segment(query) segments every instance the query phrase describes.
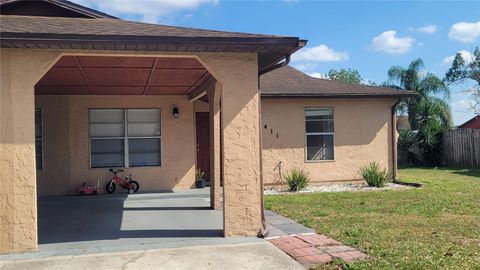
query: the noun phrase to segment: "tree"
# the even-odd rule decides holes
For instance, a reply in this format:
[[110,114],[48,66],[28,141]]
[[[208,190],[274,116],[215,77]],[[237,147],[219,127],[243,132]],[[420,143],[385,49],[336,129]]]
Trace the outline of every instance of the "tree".
[[[389,69],[388,73],[390,85],[399,88],[416,92],[418,95],[412,98],[405,99],[400,102],[398,109],[399,112],[408,113],[409,121],[412,129],[416,131],[415,135],[404,133],[399,138],[399,145],[402,146],[401,151],[402,156],[405,157],[407,162],[416,162],[416,158],[414,154],[408,146],[412,144],[413,139],[419,148],[423,164],[429,166],[439,165],[441,134],[453,126],[450,108],[446,101],[450,96],[450,92],[448,87],[445,82],[433,74],[425,71],[422,59],[416,59],[411,62],[408,68],[396,66]],[[438,97],[439,94],[443,94],[443,98]]]
[[427,99],[422,99],[415,105],[415,120],[418,126],[418,132],[416,136],[417,142],[422,156],[421,160],[423,161],[424,165],[431,166],[439,165],[440,161],[440,151],[441,133],[445,130],[444,126],[448,125],[449,120],[444,118],[445,110],[449,111],[448,105],[443,100],[439,100],[435,98],[431,98]]
[[399,163],[410,164],[415,165],[419,162],[414,151],[414,148],[417,144],[416,138],[416,134],[410,130],[399,130],[398,135],[398,140],[397,144],[399,156]]
[[[407,69],[400,66],[391,67],[388,71],[388,83],[390,87],[413,91],[418,94],[416,97],[405,99],[401,101],[398,107],[398,112],[403,113],[407,113],[408,115],[411,128],[415,130],[419,127],[419,119],[417,115],[420,111],[416,108],[420,102],[420,101],[427,100],[431,103],[435,104],[436,109],[434,112],[438,118],[443,120],[440,122],[442,131],[450,129],[453,125],[450,109],[446,101],[450,98],[450,91],[445,82],[433,74],[425,71],[424,68],[424,63],[422,59],[416,59],[411,62]],[[437,98],[437,94],[443,94],[443,99]]]
[[450,68],[447,72],[445,76],[444,81],[451,83],[460,83],[464,82],[469,79],[474,81],[476,83],[472,88],[465,91],[471,95],[472,99],[472,108],[476,114],[480,114],[480,51],[479,47],[476,47],[471,57],[473,59],[464,59],[461,53],[457,53],[454,59]]
[[353,69],[343,69],[343,68],[339,70],[332,69],[328,72],[327,76],[329,79],[352,84],[360,84],[363,80],[360,74],[357,70]]

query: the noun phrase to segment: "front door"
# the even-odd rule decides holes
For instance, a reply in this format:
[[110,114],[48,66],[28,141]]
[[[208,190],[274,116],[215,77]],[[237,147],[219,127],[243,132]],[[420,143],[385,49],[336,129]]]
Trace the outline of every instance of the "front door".
[[209,142],[210,144],[209,135],[209,112],[196,112],[196,131],[197,153],[197,167],[201,169],[201,170],[205,172],[205,176],[204,176],[207,181],[210,181],[210,151]]

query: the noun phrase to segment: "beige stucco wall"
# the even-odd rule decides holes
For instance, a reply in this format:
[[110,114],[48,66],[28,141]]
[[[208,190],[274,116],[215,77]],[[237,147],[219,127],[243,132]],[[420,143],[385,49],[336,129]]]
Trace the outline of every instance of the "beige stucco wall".
[[[185,96],[77,96],[36,96],[36,108],[42,109],[43,123],[44,169],[37,172],[38,195],[74,195],[82,183],[87,182],[95,184],[99,178],[102,192],[105,184],[112,175],[107,168],[90,168],[88,108],[157,108],[161,110],[161,166],[128,168],[125,173],[130,173],[140,184],[142,190],[179,189],[190,188],[194,185],[194,174],[196,161],[194,119],[193,104],[189,102]],[[174,106],[179,107],[180,117],[175,119],[171,112]]]
[[209,103],[200,100],[197,100],[193,101],[193,107],[195,112],[208,112],[209,110]]
[[[372,161],[379,162],[382,167],[392,170],[391,125],[391,107],[394,103],[394,99],[326,99],[318,100],[310,99],[298,100],[276,99],[262,99],[262,115],[263,169],[265,185],[280,184],[280,175],[278,165],[281,161],[280,170],[284,172],[293,168],[300,168],[308,171],[314,184],[356,180],[361,179],[359,172],[360,167]],[[305,122],[304,107],[330,107],[334,109],[334,124],[335,128],[334,143],[334,161],[306,162],[305,149]]]
[[0,54],[0,134],[0,190],[0,253],[10,252],[31,251],[36,249],[37,235],[36,181],[35,162],[34,119],[34,85],[48,70],[58,58],[58,53],[46,52],[40,54],[22,50],[13,51],[1,49]]
[[260,142],[259,110],[260,100],[258,85],[258,69],[257,56],[253,54],[212,57],[207,56],[201,59],[207,63],[207,68],[220,84],[221,88],[221,116],[220,122],[222,135],[221,140],[221,152],[223,168],[222,174],[224,197],[223,207],[224,211],[224,235],[229,236],[237,236],[241,235],[252,236],[256,235],[261,227]]

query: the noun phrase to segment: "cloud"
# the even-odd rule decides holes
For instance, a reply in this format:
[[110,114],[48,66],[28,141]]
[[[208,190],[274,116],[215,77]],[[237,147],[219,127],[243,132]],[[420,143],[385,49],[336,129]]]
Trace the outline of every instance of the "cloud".
[[298,52],[292,55],[292,61],[313,62],[332,62],[348,60],[350,56],[345,52],[339,52],[323,44],[317,46],[309,48],[304,48]]
[[99,10],[108,14],[129,19],[137,20],[149,23],[157,23],[163,19],[161,18],[183,10],[193,10],[204,4],[217,4],[219,0],[183,0],[179,1],[175,0],[138,0],[134,1],[122,0],[108,0],[103,1],[93,0],[73,0],[73,2]]
[[476,22],[462,22],[456,23],[452,25],[448,34],[448,37],[451,39],[467,43],[474,42],[480,35],[480,21]]
[[396,31],[390,30],[391,31],[386,31],[377,36],[373,38],[371,46],[374,51],[385,52],[391,54],[399,54],[407,52],[410,50],[415,40],[410,37],[402,37],[404,38],[397,37]]
[[453,103],[451,107],[452,107],[452,110],[456,112],[463,113],[472,112],[473,105],[473,100],[467,99],[463,99]]
[[318,72],[310,72],[312,73],[307,73],[307,75],[308,75],[315,78],[325,79],[329,78],[326,75]]
[[430,34],[436,33],[438,29],[436,25],[432,24],[430,25],[428,25],[420,27],[416,29],[418,32]]
[[[470,64],[471,63],[475,60],[475,56],[470,52],[465,50],[462,50],[457,53],[460,53],[463,59],[465,60],[466,64]],[[450,56],[444,58],[443,63],[447,65],[451,65],[456,55],[457,54]]]
[[294,67],[299,70],[304,71],[304,72],[313,70],[317,68],[318,66],[318,64],[314,63],[303,63],[299,62],[297,63],[293,62],[292,65]]

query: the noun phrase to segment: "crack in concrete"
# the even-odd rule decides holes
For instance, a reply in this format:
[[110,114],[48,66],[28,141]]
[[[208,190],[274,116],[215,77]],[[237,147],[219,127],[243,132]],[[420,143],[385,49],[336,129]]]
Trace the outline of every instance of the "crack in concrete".
[[126,270],[128,269],[128,265],[130,264],[134,264],[135,263],[142,257],[146,254],[146,252],[142,252],[137,256],[136,256],[133,258],[124,263],[123,262],[122,269],[122,270]]

